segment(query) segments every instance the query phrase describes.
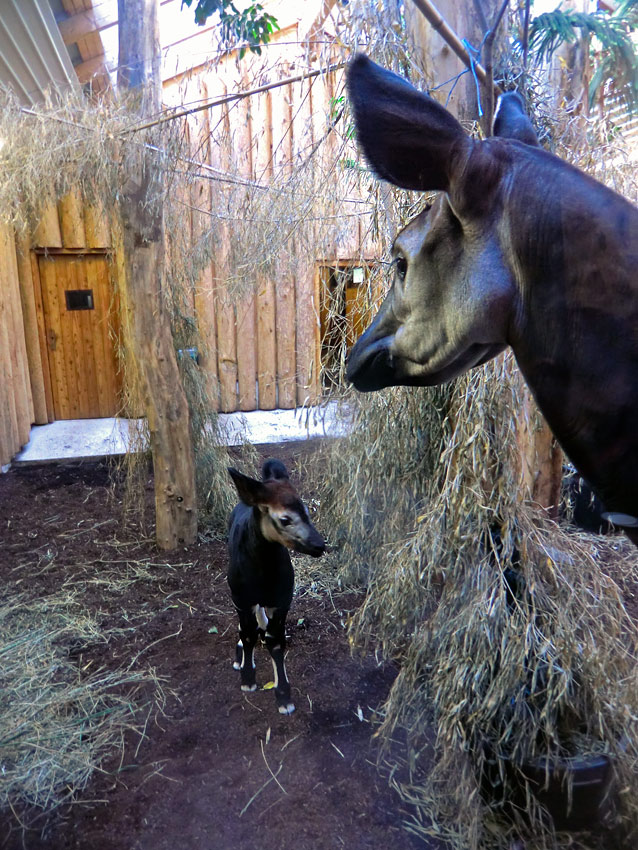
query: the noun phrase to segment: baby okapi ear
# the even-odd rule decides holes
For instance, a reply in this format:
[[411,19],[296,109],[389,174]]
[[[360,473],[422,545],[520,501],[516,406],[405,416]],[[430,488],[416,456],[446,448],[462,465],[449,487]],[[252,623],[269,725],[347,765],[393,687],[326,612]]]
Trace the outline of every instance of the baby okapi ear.
[[516,139],[527,144],[535,146],[539,145],[538,138],[533,126],[525,110],[525,105],[522,97],[517,91],[503,93],[499,98],[493,122],[493,135],[501,137]]
[[447,190],[456,168],[460,172],[473,143],[456,119],[442,106],[431,97],[419,91],[401,77],[380,67],[362,54],[358,54],[350,65],[348,72],[348,91],[354,114],[358,140],[370,165],[379,177],[403,188],[425,190]]
[[262,481],[277,480],[289,480],[289,474],[284,464],[280,460],[273,458],[269,458],[264,463],[262,469]]
[[268,501],[268,492],[262,483],[243,474],[233,468],[229,467],[228,471],[235,485],[241,501],[248,505],[253,507],[261,505]]

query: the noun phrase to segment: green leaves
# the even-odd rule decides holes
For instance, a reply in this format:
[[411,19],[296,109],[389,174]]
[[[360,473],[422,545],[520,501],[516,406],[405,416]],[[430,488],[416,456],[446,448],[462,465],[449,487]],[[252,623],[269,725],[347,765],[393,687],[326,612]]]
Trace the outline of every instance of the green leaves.
[[631,109],[638,109],[638,53],[636,44],[632,37],[638,23],[638,0],[624,0],[612,15],[601,12],[587,14],[558,8],[552,12],[541,14],[532,21],[529,40],[530,52],[538,62],[548,61],[561,44],[572,44],[584,37],[596,40],[591,46],[593,73],[589,88],[589,100],[591,104],[600,88],[609,81],[618,93],[622,95]]
[[256,54],[261,54],[261,45],[268,43],[273,32],[279,29],[276,18],[264,11],[263,6],[259,3],[254,3],[242,11],[238,10],[231,0],[182,0],[182,6],[192,7],[195,2],[195,22],[202,27],[211,15],[218,14],[220,23],[222,40],[230,47],[234,42],[242,43],[239,54],[242,59],[247,49]]

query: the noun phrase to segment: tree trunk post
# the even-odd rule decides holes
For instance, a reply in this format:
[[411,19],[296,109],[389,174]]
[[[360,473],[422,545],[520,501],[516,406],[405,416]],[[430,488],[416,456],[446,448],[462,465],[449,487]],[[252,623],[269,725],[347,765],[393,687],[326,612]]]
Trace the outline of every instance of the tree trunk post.
[[[161,177],[154,161],[156,154],[141,145],[126,157],[126,181],[120,194],[119,207],[123,276],[121,283],[123,308],[129,333],[131,352],[141,381],[145,411],[149,428],[155,480],[156,540],[159,548],[166,550],[195,542],[197,535],[197,513],[195,471],[188,404],[181,380],[172,338],[169,314],[164,299],[164,228]],[[137,108],[140,118],[158,115],[161,109],[161,89],[158,11],[158,0],[118,0],[119,26],[119,55],[118,88],[138,96]]]

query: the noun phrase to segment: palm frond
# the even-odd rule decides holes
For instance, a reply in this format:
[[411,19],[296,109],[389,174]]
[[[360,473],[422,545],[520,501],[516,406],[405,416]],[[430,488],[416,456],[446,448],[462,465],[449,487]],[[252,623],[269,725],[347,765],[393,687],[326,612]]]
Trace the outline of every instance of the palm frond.
[[638,109],[638,49],[631,36],[638,25],[638,0],[624,0],[612,15],[599,12],[589,14],[572,11],[565,11],[559,8],[551,12],[541,14],[534,19],[530,28],[529,45],[530,54],[539,64],[548,61],[562,44],[573,44],[584,36],[595,39],[599,43],[594,62],[594,72],[589,89],[589,99],[592,104],[598,90],[608,82],[612,83],[616,91],[624,97],[630,109]]

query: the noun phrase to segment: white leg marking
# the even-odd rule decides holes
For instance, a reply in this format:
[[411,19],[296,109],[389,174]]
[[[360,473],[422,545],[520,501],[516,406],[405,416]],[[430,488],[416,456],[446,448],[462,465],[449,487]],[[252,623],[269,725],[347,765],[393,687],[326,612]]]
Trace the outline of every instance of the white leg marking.
[[292,714],[295,710],[295,705],[291,703],[285,706],[279,706],[278,710],[280,711],[278,712],[284,715],[288,715]]
[[235,670],[239,670],[242,668],[244,659],[243,648],[243,644],[241,640],[239,640],[237,646],[237,647],[242,649],[242,658],[241,663],[236,660],[233,663],[233,667]]
[[252,685],[241,685],[241,690],[245,692],[252,692],[256,691],[258,685],[254,684]]
[[268,625],[268,617],[266,613],[266,609],[259,605],[255,605],[252,609],[255,616],[257,620],[259,627],[265,630]]

